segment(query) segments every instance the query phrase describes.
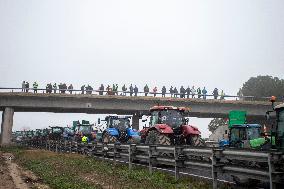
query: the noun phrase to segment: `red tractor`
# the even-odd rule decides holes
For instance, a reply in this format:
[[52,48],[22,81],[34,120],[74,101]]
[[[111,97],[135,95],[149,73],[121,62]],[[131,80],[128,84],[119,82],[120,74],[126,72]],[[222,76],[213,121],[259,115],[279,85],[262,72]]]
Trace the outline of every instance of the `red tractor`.
[[174,145],[185,145],[200,146],[205,145],[200,136],[201,132],[195,127],[188,124],[188,120],[186,117],[187,109],[183,107],[163,106],[155,106],[150,109],[151,114],[150,121],[150,126],[141,130],[141,140],[146,144]]

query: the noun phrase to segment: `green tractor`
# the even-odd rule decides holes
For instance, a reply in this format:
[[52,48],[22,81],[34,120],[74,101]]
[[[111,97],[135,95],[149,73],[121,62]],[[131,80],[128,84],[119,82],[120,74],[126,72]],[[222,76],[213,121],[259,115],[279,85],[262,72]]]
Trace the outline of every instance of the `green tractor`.
[[261,125],[257,124],[247,124],[246,121],[246,112],[244,111],[230,111],[229,114],[229,121],[228,125],[229,129],[228,140],[224,139],[219,141],[219,146],[222,147],[228,147],[226,146],[237,148],[257,149],[261,149],[266,150],[270,149],[272,145],[275,145],[275,141],[273,137],[267,135],[263,135],[265,134],[261,132]]
[[[95,133],[93,131],[93,125],[95,124],[90,124],[90,122],[83,119],[81,124],[80,121],[73,121],[73,129],[75,132],[75,137],[74,135],[75,141],[80,142],[89,142],[94,140],[95,138]],[[87,137],[87,141],[82,141],[83,136],[84,137]]]

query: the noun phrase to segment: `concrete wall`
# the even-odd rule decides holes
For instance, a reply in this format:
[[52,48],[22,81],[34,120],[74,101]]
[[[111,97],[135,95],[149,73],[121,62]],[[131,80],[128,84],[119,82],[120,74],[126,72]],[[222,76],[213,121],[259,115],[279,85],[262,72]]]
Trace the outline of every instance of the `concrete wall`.
[[224,126],[220,126],[209,136],[209,140],[211,141],[215,141],[217,142],[221,139],[228,139],[228,134],[229,132],[228,125],[222,125]]

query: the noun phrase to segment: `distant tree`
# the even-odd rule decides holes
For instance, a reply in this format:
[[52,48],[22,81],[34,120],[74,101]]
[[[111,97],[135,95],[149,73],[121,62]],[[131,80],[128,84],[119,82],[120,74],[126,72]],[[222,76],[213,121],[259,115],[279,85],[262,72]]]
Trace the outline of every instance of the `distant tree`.
[[265,97],[276,96],[278,100],[282,100],[282,99],[284,95],[284,80],[277,77],[267,76],[258,76],[256,77],[251,77],[249,80],[244,83],[241,89],[242,94],[245,96],[254,96],[257,98],[253,100],[265,100],[260,97]]
[[227,119],[221,118],[215,118],[211,120],[208,126],[209,131],[213,133],[218,127],[223,125],[227,125]]
[[[259,76],[255,77],[252,77],[247,81],[244,83],[241,89],[241,93],[245,96],[253,96],[257,97],[253,100],[266,100],[260,97],[265,97],[276,96],[277,100],[281,100],[282,102],[284,95],[284,79],[279,79],[278,77],[266,76]],[[213,119],[212,119],[208,126],[209,131],[213,132],[220,126],[226,124],[226,120],[222,118],[215,118]],[[248,123],[256,123],[263,124],[264,121],[258,120],[249,120]]]

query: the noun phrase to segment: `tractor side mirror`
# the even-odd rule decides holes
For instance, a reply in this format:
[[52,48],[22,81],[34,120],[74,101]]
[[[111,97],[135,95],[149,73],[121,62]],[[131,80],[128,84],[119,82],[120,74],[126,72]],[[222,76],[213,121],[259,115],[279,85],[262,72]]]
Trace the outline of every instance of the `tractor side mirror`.
[[99,117],[98,119],[98,123],[99,125],[101,121]]
[[187,126],[189,122],[189,118],[186,118],[185,121],[185,122]]

